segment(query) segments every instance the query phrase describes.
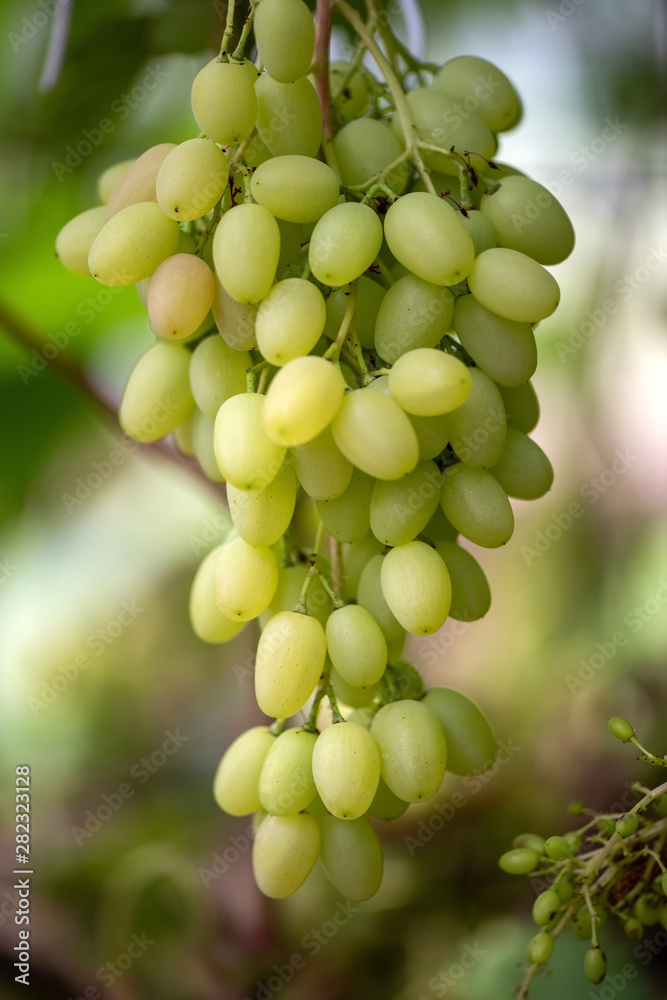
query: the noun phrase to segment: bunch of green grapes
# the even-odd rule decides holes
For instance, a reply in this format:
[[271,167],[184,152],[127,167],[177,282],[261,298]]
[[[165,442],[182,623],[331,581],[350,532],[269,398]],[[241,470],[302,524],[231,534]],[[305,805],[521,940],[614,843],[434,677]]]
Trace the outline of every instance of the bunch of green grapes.
[[[515,525],[509,497],[534,500],[549,491],[554,473],[547,458],[530,436],[540,412],[530,380],[537,363],[534,327],[557,308],[560,288],[544,266],[559,263],[571,252],[575,237],[566,213],[549,191],[511,166],[494,163],[498,134],[519,122],[522,104],[511,82],[493,64],[467,55],[438,66],[420,63],[386,29],[383,44],[396,46],[390,59],[376,42],[377,4],[370,3],[367,24],[342,0],[333,5],[358,35],[357,51],[349,63],[328,63],[327,25],[316,26],[303,0],[260,0],[251,11],[232,54],[233,2],[220,54],[200,70],[192,85],[192,110],[201,134],[178,145],[166,142],[109,169],[98,180],[101,205],[77,216],[58,234],[57,252],[65,266],[112,286],[136,284],[155,340],[130,374],[120,408],[120,424],[133,439],[149,442],[173,434],[177,447],[226,489],[233,530],[202,562],[193,583],[189,608],[193,629],[203,642],[225,643],[256,619],[260,628],[254,686],[260,711],[276,722],[249,730],[226,751],[215,779],[215,799],[231,815],[258,814],[253,866],[259,886],[268,896],[285,897],[301,885],[319,854],[334,884],[353,899],[369,898],[381,883],[382,851],[368,816],[390,819],[438,791],[445,769],[470,774],[492,761],[496,745],[486,718],[463,694],[440,687],[425,694],[418,672],[401,658],[406,635],[433,635],[449,617],[471,622],[487,614],[491,597],[484,571],[458,537],[490,549],[508,543]],[[243,56],[252,26],[259,53],[254,64]],[[361,62],[368,51],[379,65],[377,78]],[[405,90],[416,71],[420,86]]]
[[[570,803],[570,815],[586,817],[581,827],[562,836],[556,835],[546,838],[530,833],[515,837],[512,849],[501,856],[499,865],[506,873],[530,875],[532,886],[542,888],[533,905],[533,919],[540,929],[527,947],[528,970],[516,996],[526,999],[532,978],[546,967],[553,953],[556,939],[571,924],[576,939],[592,943],[584,958],[584,973],[596,985],[603,982],[607,973],[607,958],[598,938],[611,916],[616,917],[631,940],[642,941],[646,928],[659,924],[667,931],[667,786],[666,782],[652,789],[636,782],[632,787],[639,797],[635,805],[627,812],[598,813],[579,802]],[[615,716],[609,722],[609,731],[620,741],[633,744],[641,751],[640,760],[655,766],[667,767],[667,756],[654,755],[640,746],[630,722]]]

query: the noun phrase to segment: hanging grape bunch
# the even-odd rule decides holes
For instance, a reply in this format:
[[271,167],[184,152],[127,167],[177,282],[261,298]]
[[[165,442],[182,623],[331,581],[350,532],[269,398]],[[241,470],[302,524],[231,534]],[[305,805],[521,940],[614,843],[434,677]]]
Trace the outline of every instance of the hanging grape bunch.
[[[485,616],[491,599],[484,571],[457,537],[491,549],[508,543],[515,524],[509,498],[537,499],[549,490],[553,475],[549,461],[529,435],[540,412],[530,380],[538,362],[533,326],[556,310],[559,287],[545,267],[566,259],[575,241],[569,218],[550,192],[512,167],[494,162],[498,133],[515,126],[521,115],[520,99],[504,73],[484,60],[464,55],[439,66],[421,63],[383,26],[383,49],[375,37],[380,12],[372,2],[366,24],[345,2],[319,2],[315,26],[304,0],[258,0],[230,52],[235,7],[231,2],[220,54],[198,73],[192,87],[192,110],[202,134],[178,145],[163,143],[104,172],[97,187],[102,205],[76,216],[59,234],[56,249],[64,265],[110,286],[136,284],[156,341],[137,361],[119,409],[121,426],[135,440],[149,442],[173,434],[178,448],[225,488],[234,530],[203,560],[192,585],[189,611],[194,632],[205,642],[225,643],[256,619],[261,630],[254,669],[258,708],[272,721],[245,732],[226,750],[215,777],[215,799],[232,816],[255,814],[254,873],[261,891],[274,898],[296,892],[319,857],[335,888],[355,901],[370,898],[382,882],[382,848],[368,817],[389,820],[436,794],[446,770],[469,775],[490,766],[497,746],[485,716],[464,694],[445,687],[425,691],[417,669],[401,659],[406,634],[433,635],[450,617],[469,622]],[[328,61],[332,11],[356,33],[356,53],[349,63]],[[252,27],[258,50],[256,65],[243,56]]]

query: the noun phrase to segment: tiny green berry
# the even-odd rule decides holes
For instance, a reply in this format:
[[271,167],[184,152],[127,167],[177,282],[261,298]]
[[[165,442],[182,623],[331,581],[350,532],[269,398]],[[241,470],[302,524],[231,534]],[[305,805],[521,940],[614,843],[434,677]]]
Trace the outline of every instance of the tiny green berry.
[[639,919],[644,926],[651,926],[657,923],[660,918],[660,905],[655,897],[651,894],[645,893],[636,900],[633,910],[635,917]]
[[605,979],[607,970],[607,962],[605,954],[599,946],[589,948],[584,958],[584,969],[586,974],[590,981],[597,985]]
[[631,917],[624,923],[624,930],[627,936],[632,940],[638,941],[642,939],[644,934],[644,927],[641,921],[635,917]]
[[560,877],[554,885],[554,888],[558,895],[561,902],[566,903],[573,897],[575,889],[574,883],[571,877],[567,876]]
[[545,843],[545,851],[548,857],[553,860],[563,860],[569,857],[572,853],[566,840],[560,836],[552,836],[547,839]]
[[517,848],[504,853],[500,858],[498,863],[500,868],[507,873],[512,874],[527,874],[533,871],[538,867],[539,859],[537,852],[529,848]]
[[627,837],[635,833],[639,825],[639,820],[636,813],[626,813],[625,815],[617,820],[615,826],[616,832],[623,837]]
[[609,730],[614,737],[623,742],[629,742],[634,736],[634,730],[628,721],[620,717],[614,717],[609,720],[608,726]]
[[529,961],[535,964],[544,964],[549,961],[553,953],[554,947],[554,940],[549,933],[542,931],[535,936],[529,943],[527,951],[527,957]]
[[544,838],[538,835],[530,833],[525,833],[515,837],[512,842],[512,848],[528,848],[535,851],[540,856],[544,855],[544,850],[545,842]]
[[538,926],[544,927],[552,921],[558,912],[561,906],[561,900],[559,894],[553,889],[548,889],[540,894],[535,900],[532,911],[533,919]]
[[653,801],[652,805],[655,811],[661,816],[667,816],[667,794],[661,796]]
[[585,805],[580,801],[577,800],[570,802],[567,808],[569,814],[573,816],[580,816],[584,814],[585,810]]
[[667,872],[664,872],[661,879],[661,887],[664,894],[667,895]]

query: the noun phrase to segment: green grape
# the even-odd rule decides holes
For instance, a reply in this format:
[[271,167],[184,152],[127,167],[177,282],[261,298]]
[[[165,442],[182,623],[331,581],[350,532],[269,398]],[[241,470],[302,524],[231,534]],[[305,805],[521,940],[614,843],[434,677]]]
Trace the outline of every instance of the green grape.
[[403,654],[407,638],[407,634],[404,629],[398,638],[388,642],[388,662],[395,665]]
[[402,626],[409,632],[416,635],[429,635],[439,630],[447,618],[451,601],[451,584],[445,563],[432,547],[421,541],[410,541],[391,550],[384,559],[381,574],[382,591],[389,607]]
[[570,220],[560,203],[545,187],[526,177],[516,175],[505,178],[493,194],[484,195],[481,202],[481,210],[491,222],[498,245],[526,254],[543,265],[558,264],[567,258],[573,250],[575,238],[574,231]]
[[353,543],[342,544],[341,553],[342,578],[341,583],[341,596],[346,601],[356,601],[359,582],[363,569],[371,558],[382,553],[384,546],[369,532],[361,539]]
[[420,462],[438,457],[447,445],[448,439],[448,428],[445,414],[434,417],[421,417],[409,413],[409,418],[418,440]]
[[486,717],[475,703],[465,695],[451,688],[437,687],[428,689],[422,701],[438,719],[446,736],[448,752],[447,770],[457,775],[472,775],[481,773],[491,767],[497,752],[497,743]]
[[213,792],[216,803],[224,811],[233,816],[243,816],[259,810],[261,804],[258,788],[259,778],[266,756],[276,740],[267,726],[257,726],[248,730],[235,739],[225,752],[220,762],[215,775]]
[[213,303],[215,284],[213,274],[208,266],[202,259],[187,253],[177,253],[160,263],[149,280],[147,304],[150,322],[158,334],[166,339],[181,340],[195,332],[205,320]]
[[382,778],[393,793],[408,802],[417,802],[430,798],[437,792],[444,776],[447,757],[447,746],[444,732],[436,716],[421,702],[410,700],[400,700],[386,705],[376,714],[370,731],[380,750]]
[[334,61],[329,63],[329,75],[330,91],[333,105],[341,117],[346,120],[355,119],[361,117],[367,109],[369,101],[369,90],[367,81],[363,71],[359,68],[353,69],[351,63],[339,61]]
[[253,349],[256,345],[255,324],[258,308],[257,304],[243,304],[236,301],[227,293],[216,275],[215,292],[212,308],[213,315],[220,334],[225,343],[234,350],[243,352]]
[[667,795],[661,795],[652,802],[652,806],[655,811],[661,816],[667,816]]
[[273,156],[294,155],[316,157],[322,139],[322,112],[316,90],[306,76],[290,83],[280,83],[264,72],[255,85],[257,100],[257,131],[260,137]]
[[224,477],[220,471],[216,460],[214,443],[215,431],[214,421],[197,408],[191,417],[192,437],[194,455],[206,476],[214,482],[225,482]]
[[345,387],[340,371],[333,363],[321,357],[305,356],[288,361],[275,375],[266,394],[266,405],[264,411],[264,428],[271,440],[287,447],[296,447],[304,444],[316,437],[329,425],[340,407]]
[[[260,628],[264,629],[270,620],[281,611],[292,611],[298,603],[302,589],[309,567],[308,563],[300,563],[292,566],[282,567],[279,571],[278,586],[270,603],[259,617]],[[316,618],[324,627],[332,609],[332,601],[318,576],[311,580],[306,599],[306,609],[308,614]],[[324,560],[321,555],[317,563],[322,566]]]
[[435,88],[462,102],[464,108],[458,110],[463,118],[467,112],[474,111],[493,132],[505,131],[515,126],[521,118],[522,108],[520,99],[515,89],[504,73],[491,62],[475,56],[459,56],[447,61],[438,72],[433,83]]
[[635,917],[631,917],[625,921],[624,926],[625,933],[631,940],[640,941],[644,935],[644,926],[642,922]]
[[56,238],[55,251],[63,266],[75,273],[90,277],[88,262],[91,246],[106,223],[106,207],[102,205],[85,211],[75,216],[61,228]]
[[504,853],[499,859],[499,867],[508,874],[514,874],[518,875],[529,874],[537,869],[539,862],[538,854],[533,850],[529,848],[517,848]]
[[280,253],[280,232],[277,222],[268,209],[258,204],[244,203],[236,206],[225,213],[217,227],[213,239],[213,256],[216,273],[227,293],[239,303],[255,303],[267,297],[273,284]]
[[264,358],[274,365],[281,366],[294,359],[308,354],[316,345],[324,329],[326,318],[326,305],[322,294],[314,283],[298,278],[288,278],[274,285],[269,294],[260,304],[256,320],[257,345]]
[[207,215],[221,199],[225,191],[229,174],[229,164],[222,150],[211,140],[203,138],[193,138],[182,143],[170,152],[160,166],[156,181],[156,194],[158,203],[166,215],[180,222],[195,220]]
[[270,813],[277,815],[295,815],[308,807],[316,792],[312,771],[312,757],[317,735],[300,728],[284,730],[275,740],[266,757],[259,777],[258,790],[262,806]]
[[398,358],[388,377],[388,385],[392,396],[408,413],[421,417],[434,417],[459,409],[470,396],[472,386],[471,371],[457,358],[431,347],[423,347],[412,350]]
[[288,529],[294,511],[297,487],[296,477],[291,465],[284,462],[280,471],[264,489],[247,491],[239,489],[230,483],[227,487],[227,499],[231,516],[239,536],[251,545],[259,545],[270,546],[278,542]]
[[485,251],[476,258],[468,276],[469,289],[482,306],[502,317],[521,323],[534,323],[549,316],[557,307],[560,297],[559,287],[552,275],[533,259],[515,250],[499,247]]
[[189,599],[189,616],[192,629],[199,639],[208,643],[224,643],[235,637],[245,627],[245,623],[231,620],[220,611],[215,601],[214,592],[214,577],[216,560],[222,546],[218,546],[207,555],[199,567],[192,582]]
[[662,891],[666,896],[667,894],[667,872],[664,872],[661,878],[661,887]]
[[382,777],[379,782],[377,791],[369,810],[370,815],[386,821],[393,820],[404,814],[408,807],[408,803],[391,791]]
[[607,962],[605,954],[598,945],[589,949],[584,958],[584,970],[589,980],[595,984],[600,984],[606,978],[607,968]]
[[332,430],[335,442],[342,453],[358,468],[370,476],[385,480],[399,479],[414,469],[417,464],[419,448],[415,432],[407,416],[394,400],[380,392],[374,391],[369,388],[346,393],[339,410],[332,423]]
[[557,892],[552,889],[548,889],[539,894],[535,900],[532,911],[533,920],[539,926],[545,926],[551,923],[561,908],[561,901]]
[[615,826],[616,832],[622,837],[629,837],[637,831],[639,824],[639,819],[636,813],[626,813],[625,815],[617,820]]
[[96,193],[101,205],[106,205],[109,201],[117,185],[134,163],[136,159],[132,158],[115,163],[104,170],[98,177],[96,183]]
[[276,276],[276,281],[280,282],[289,278],[294,279],[301,278],[304,269],[303,250],[302,243],[305,227],[300,224],[278,220],[281,239],[281,247]]
[[258,167],[253,174],[251,184],[252,197],[279,219],[294,223],[315,223],[328,211],[336,205],[339,197],[339,183],[335,172],[326,164],[311,157],[300,155],[284,155],[270,159]]
[[215,419],[215,452],[219,467],[226,480],[239,489],[256,490],[265,488],[277,474],[281,467],[287,451],[268,437],[264,429],[265,396],[254,393],[232,395],[221,406]]
[[330,536],[340,542],[352,542],[360,540],[368,533],[370,526],[370,504],[373,487],[373,479],[357,469],[353,469],[349,484],[339,496],[330,500],[317,500],[317,511]]
[[491,594],[487,579],[482,568],[470,552],[454,542],[446,540],[436,541],[436,550],[447,566],[452,588],[452,599],[449,616],[457,620],[466,622],[479,620],[488,612],[491,602]]
[[183,456],[191,458],[195,457],[192,428],[192,417],[177,427],[173,433],[173,440],[178,450]]
[[253,131],[246,143],[243,159],[246,165],[250,168],[257,168],[273,156],[257,132]]
[[512,321],[493,314],[485,308],[471,295],[464,295],[457,299],[454,315],[454,327],[462,346],[479,368],[495,381],[504,386],[516,387],[526,382],[533,374],[537,366],[537,348],[532,328],[529,323]]
[[[370,685],[362,686],[350,685],[332,667],[330,678],[332,687],[339,704],[348,705],[356,709],[370,705],[374,698],[381,694],[381,685],[377,683]],[[352,719],[348,721],[356,721]]]
[[[368,349],[373,349],[375,345],[375,329],[378,311],[386,293],[385,289],[366,275],[362,275],[358,280],[356,309],[353,323],[361,346]],[[327,317],[324,333],[329,340],[334,341],[344,319],[350,289],[348,285],[334,290],[326,300]]]
[[545,851],[548,857],[553,860],[564,860],[571,856],[571,851],[567,843],[563,837],[559,836],[550,836],[545,842]]
[[215,419],[222,404],[232,396],[246,392],[246,369],[252,365],[251,357],[247,352],[234,350],[218,335],[214,333],[200,341],[192,353],[189,370],[190,387],[194,398],[198,406],[211,420]]
[[636,901],[633,908],[633,913],[635,917],[641,921],[644,926],[653,926],[660,920],[661,912],[661,906],[656,897],[648,893],[643,893]]
[[381,845],[374,830],[365,818],[348,821],[331,816],[320,820],[321,837],[320,857],[327,875],[334,886],[345,898],[355,901],[363,901],[371,898],[379,890],[383,874],[383,854]]
[[[363,117],[346,123],[335,136],[332,144],[344,186],[354,187],[364,184],[381,173],[403,153],[404,147],[390,126],[379,120]],[[384,177],[384,183],[398,194],[402,194],[406,187],[410,172],[410,165],[405,161]]]
[[283,83],[292,83],[307,72],[313,58],[315,41],[315,28],[312,16],[306,4],[301,0],[262,0],[256,11],[254,22],[255,37],[262,62],[270,75],[276,80]]
[[371,805],[378,785],[380,774],[380,753],[374,739],[364,727],[355,723],[343,722],[328,726],[318,737],[313,754],[313,773],[317,789],[327,809],[339,819],[354,820],[363,815]]
[[359,579],[357,595],[358,604],[366,608],[381,627],[387,641],[390,642],[404,636],[404,629],[392,612],[384,596],[382,587],[381,574],[385,556],[377,555],[369,559],[362,571]]
[[347,605],[333,612],[328,621],[326,627],[326,636],[328,652],[334,666],[340,676],[349,684],[357,687],[374,685],[382,676],[387,663],[387,644],[380,626],[366,609],[357,605]]
[[419,463],[413,471],[400,479],[392,481],[377,480],[374,484],[370,502],[370,526],[375,537],[386,545],[397,546],[412,541],[424,528],[438,507],[441,489],[441,475],[437,465],[433,461]]
[[623,742],[628,742],[634,738],[634,730],[630,723],[626,720],[620,717],[614,717],[609,720],[608,727],[610,732],[614,737]]
[[180,231],[177,223],[166,216],[155,202],[143,202],[128,206],[112,217],[100,231],[91,245],[88,262],[90,272],[97,281],[108,286],[117,287],[135,283],[153,274],[159,264],[176,251]]
[[333,286],[346,285],[362,275],[371,265],[379,253],[382,243],[382,225],[376,213],[367,205],[355,202],[346,202],[335,206],[323,215],[315,225],[309,247],[309,261],[312,273],[323,284]]
[[268,897],[278,899],[285,898],[297,891],[303,883],[314,865],[320,850],[320,833],[318,824],[314,817],[305,812],[296,815],[284,816],[267,815],[256,832],[252,854],[253,874],[259,889]]
[[490,249],[498,245],[494,233],[493,227],[489,218],[479,210],[468,210],[467,216],[462,216],[462,220],[465,227],[473,242],[475,253],[476,257],[485,250]]
[[[525,847],[535,850],[541,857],[544,852],[545,839],[539,835],[528,833],[516,836],[512,842],[512,847],[517,848]],[[559,886],[554,882],[554,889],[559,890]],[[559,891],[559,898],[563,901],[562,897]],[[449,738],[448,740],[448,749],[449,747]]]
[[455,541],[458,537],[459,532],[451,524],[445,516],[441,506],[436,511],[428,524],[422,533],[423,537],[434,543],[445,540],[450,541]]
[[218,606],[225,615],[233,620],[248,621],[258,616],[270,602],[276,590],[278,579],[278,569],[275,555],[271,549],[263,546],[252,547],[241,538],[235,538],[223,546],[216,561],[215,570],[215,599]]
[[527,434],[537,425],[539,418],[539,403],[532,383],[527,382],[520,386],[510,388],[499,384],[498,388],[503,399],[508,424]]
[[490,548],[499,547],[509,541],[514,529],[513,512],[506,493],[490,472],[474,469],[459,463],[444,471],[441,504],[445,515],[457,531],[476,544]]
[[200,70],[193,82],[191,94],[192,111],[199,128],[215,142],[223,146],[236,145],[249,137],[255,125],[255,119],[258,112],[258,102],[251,74],[243,63],[230,62],[220,62],[216,59],[210,62]]
[[552,956],[554,948],[554,940],[550,933],[543,931],[535,936],[529,944],[527,951],[527,958],[529,962],[537,964],[546,964]]
[[341,496],[349,485],[353,472],[353,466],[340,451],[334,441],[331,428],[327,428],[310,441],[292,450],[295,471],[301,485],[306,493],[317,501],[330,501]]
[[500,459],[491,469],[492,473],[508,495],[517,498],[527,500],[537,499],[545,495],[552,486],[554,473],[548,458],[535,442],[516,428],[508,427],[504,450]]
[[[488,161],[495,151],[496,143],[492,133],[482,120],[471,109],[460,114],[460,108],[451,97],[439,90],[428,88],[417,88],[408,92],[406,96],[414,121],[419,139],[427,144],[441,148],[443,152],[422,151],[424,162],[431,170],[458,177],[459,167],[466,158],[478,173],[484,172]],[[400,115],[394,115],[392,126],[403,142],[404,136]]]
[[573,897],[575,892],[575,885],[571,876],[561,875],[554,884],[554,887],[558,894],[561,902],[565,903],[570,901]]
[[257,649],[255,668],[255,693],[259,708],[267,715],[278,718],[290,717],[303,708],[318,683],[324,667],[326,652],[325,633],[319,621],[308,615],[290,611],[282,611],[270,620],[262,632]]
[[108,221],[120,211],[128,206],[144,202],[157,202],[156,181],[159,170],[164,160],[177,146],[173,143],[162,143],[149,148],[135,160],[115,186],[107,204],[106,217]]
[[466,466],[476,470],[489,469],[500,460],[504,450],[506,437],[506,418],[503,401],[497,386],[488,376],[477,368],[467,369],[471,380],[471,388],[464,401],[458,407],[447,414],[448,434],[451,446],[458,457]]
[[156,343],[140,356],[130,375],[124,390],[119,412],[119,422],[122,429],[133,439],[147,443],[162,439],[190,417],[196,406],[190,390],[188,374],[190,355],[187,349],[177,344]]
[[416,349],[434,348],[448,331],[454,310],[454,301],[450,290],[433,284],[412,274],[407,274],[397,280],[384,297],[378,311],[374,337],[375,348],[382,358],[391,364]]
[[414,192],[404,195],[391,205],[385,217],[384,234],[390,251],[399,262],[423,280],[439,285],[455,285],[466,277],[472,268],[474,259],[474,245],[458,213],[441,199],[429,193]]

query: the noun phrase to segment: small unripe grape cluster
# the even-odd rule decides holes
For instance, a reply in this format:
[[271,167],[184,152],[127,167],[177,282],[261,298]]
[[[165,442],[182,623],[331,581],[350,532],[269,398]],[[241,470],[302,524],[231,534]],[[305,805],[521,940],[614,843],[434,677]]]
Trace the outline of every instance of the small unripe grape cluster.
[[[510,81],[492,64],[468,55],[431,67],[432,85],[404,90],[410,66],[398,77],[354,11],[338,4],[387,79],[383,85],[360,63],[314,63],[315,26],[304,0],[259,0],[245,25],[239,46],[204,65],[192,84],[192,111],[202,134],[177,145],[166,142],[109,169],[98,180],[99,206],[77,216],[58,234],[57,252],[66,267],[111,286],[136,285],[156,342],[139,358],[125,389],[118,418],[126,434],[148,443],[172,434],[181,453],[196,459],[207,477],[225,485],[233,528],[201,564],[191,588],[190,615],[195,634],[206,643],[225,643],[256,619],[261,629],[255,665],[256,703],[274,723],[249,729],[226,751],[215,779],[215,799],[231,815],[257,814],[254,865],[258,886],[271,897],[296,891],[319,856],[336,888],[357,900],[374,894],[382,876],[382,850],[367,817],[390,819],[437,792],[446,769],[469,775],[491,764],[497,746],[485,717],[464,694],[441,687],[425,693],[416,669],[400,660],[406,635],[433,635],[449,618],[476,621],[490,609],[490,590],[482,567],[457,537],[490,549],[508,543],[515,526],[509,498],[538,499],[550,489],[551,463],[529,435],[540,414],[530,379],[538,363],[534,327],[557,308],[559,287],[545,267],[565,260],[575,243],[571,222],[553,195],[513,167],[492,162],[500,133],[518,123],[522,105]],[[261,74],[243,52],[253,18]],[[323,697],[330,700],[332,723],[319,711]],[[300,712],[300,726],[284,728]]]
[[[570,803],[569,814],[585,818],[580,829],[546,838],[529,832],[514,839],[511,849],[500,856],[499,865],[506,873],[530,875],[532,886],[542,889],[533,904],[532,918],[540,930],[527,945],[527,959],[531,964],[517,996],[526,998],[531,980],[550,961],[557,938],[570,924],[576,938],[591,944],[584,957],[584,973],[593,984],[602,984],[607,972],[607,958],[597,939],[612,914],[618,919],[630,940],[641,940],[649,927],[659,924],[667,931],[667,782],[651,790],[637,782],[632,787],[639,798],[631,810],[623,813],[598,813],[579,802]],[[627,720],[615,716],[609,722],[609,732],[623,743],[633,742],[642,752],[640,759],[655,766],[667,766],[667,757],[651,754],[637,742],[633,728]]]

